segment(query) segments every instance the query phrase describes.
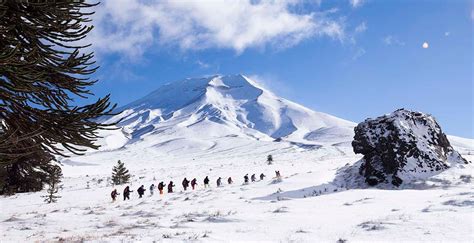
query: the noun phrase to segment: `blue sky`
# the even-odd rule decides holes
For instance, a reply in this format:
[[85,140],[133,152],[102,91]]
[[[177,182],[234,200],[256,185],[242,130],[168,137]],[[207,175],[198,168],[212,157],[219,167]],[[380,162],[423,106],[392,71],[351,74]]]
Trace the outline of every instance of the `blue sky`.
[[[376,117],[402,107],[433,114],[447,134],[474,138],[473,125],[473,1],[465,0],[439,1],[411,1],[407,0],[377,1],[373,0],[309,1],[288,0],[284,1],[245,1],[229,3],[224,0],[217,0],[198,5],[188,1],[173,2],[157,1],[106,0],[98,7],[94,22],[96,28],[86,41],[92,42],[100,68],[95,76],[101,80],[91,90],[101,96],[110,93],[114,102],[123,105],[143,96],[165,83],[184,78],[215,74],[230,74],[241,73],[256,79],[279,95],[318,111],[325,112],[357,123],[368,117]],[[429,48],[421,47],[425,41]]]

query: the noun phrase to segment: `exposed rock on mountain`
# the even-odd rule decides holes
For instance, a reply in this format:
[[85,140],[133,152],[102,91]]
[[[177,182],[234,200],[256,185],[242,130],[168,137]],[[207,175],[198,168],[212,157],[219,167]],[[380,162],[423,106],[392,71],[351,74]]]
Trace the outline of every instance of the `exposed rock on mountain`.
[[361,123],[354,129],[355,133],[354,140],[352,144],[355,153],[359,153],[364,155],[358,172],[365,177],[365,181],[370,185],[375,185],[379,183],[390,183],[398,187],[402,183],[417,179],[425,178],[438,173],[454,165],[468,163],[458,152],[453,149],[445,134],[442,132],[441,128],[432,115],[400,109],[392,113],[373,119],[368,119]]

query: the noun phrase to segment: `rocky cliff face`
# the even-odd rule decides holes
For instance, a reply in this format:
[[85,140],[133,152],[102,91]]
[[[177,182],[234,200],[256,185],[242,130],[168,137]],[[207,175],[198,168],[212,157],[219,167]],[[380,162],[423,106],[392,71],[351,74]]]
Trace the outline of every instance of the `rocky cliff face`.
[[375,185],[379,183],[391,183],[396,186],[400,186],[402,182],[407,182],[411,180],[424,178],[438,173],[446,169],[455,164],[463,163],[468,163],[458,152],[453,149],[438,123],[431,115],[400,109],[392,113],[373,119],[368,119],[356,126],[354,139],[352,145],[354,152],[359,153],[364,155],[359,171],[369,185]]

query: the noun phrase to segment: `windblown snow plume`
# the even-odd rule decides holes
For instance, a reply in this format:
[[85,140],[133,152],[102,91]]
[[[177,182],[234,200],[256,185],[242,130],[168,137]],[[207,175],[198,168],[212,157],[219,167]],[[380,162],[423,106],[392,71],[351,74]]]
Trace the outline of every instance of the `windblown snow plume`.
[[368,119],[358,125],[355,129],[355,135],[352,144],[355,153],[359,153],[364,155],[360,166],[359,173],[365,177],[365,181],[370,185],[375,185],[379,183],[391,183],[397,187],[403,182],[429,177],[457,164],[466,164],[468,163],[458,152],[453,149],[445,135],[436,121],[431,115],[400,109],[392,113],[373,119]]

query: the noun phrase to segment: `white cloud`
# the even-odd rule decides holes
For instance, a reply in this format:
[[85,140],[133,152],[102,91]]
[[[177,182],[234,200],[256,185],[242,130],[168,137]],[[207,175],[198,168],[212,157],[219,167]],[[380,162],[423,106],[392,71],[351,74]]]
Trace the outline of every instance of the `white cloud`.
[[472,9],[471,12],[470,16],[472,21],[473,19],[474,21],[474,9]]
[[445,32],[444,34],[447,38],[450,34],[450,32]]
[[356,8],[362,6],[364,2],[364,0],[349,0],[350,3],[353,8]]
[[389,36],[384,37],[382,41],[387,45],[389,46],[394,45],[404,46],[405,44],[405,42],[401,41],[396,37],[391,35],[387,35]]
[[332,12],[321,12],[299,13],[293,11],[293,7],[303,0],[263,0],[259,1],[247,0],[238,1],[232,0],[195,1],[123,0],[105,0],[96,8],[96,13],[93,17],[95,27],[86,41],[94,43],[94,49],[100,52],[125,54],[129,56],[140,56],[147,50],[160,45],[179,47],[182,51],[212,48],[234,49],[238,54],[248,48],[263,47],[270,45],[280,48],[290,47],[306,39],[321,36],[342,40],[345,36],[344,26]]
[[366,50],[364,48],[360,47],[355,51],[355,53],[352,58],[353,61],[354,59],[354,61],[358,59],[364,55],[366,54]]
[[361,33],[366,31],[367,29],[367,27],[366,22],[362,22],[362,23],[358,25],[355,29],[356,34],[357,33]]
[[198,64],[199,67],[203,69],[206,69],[210,67],[210,64],[204,62],[200,60],[199,60],[195,63]]

